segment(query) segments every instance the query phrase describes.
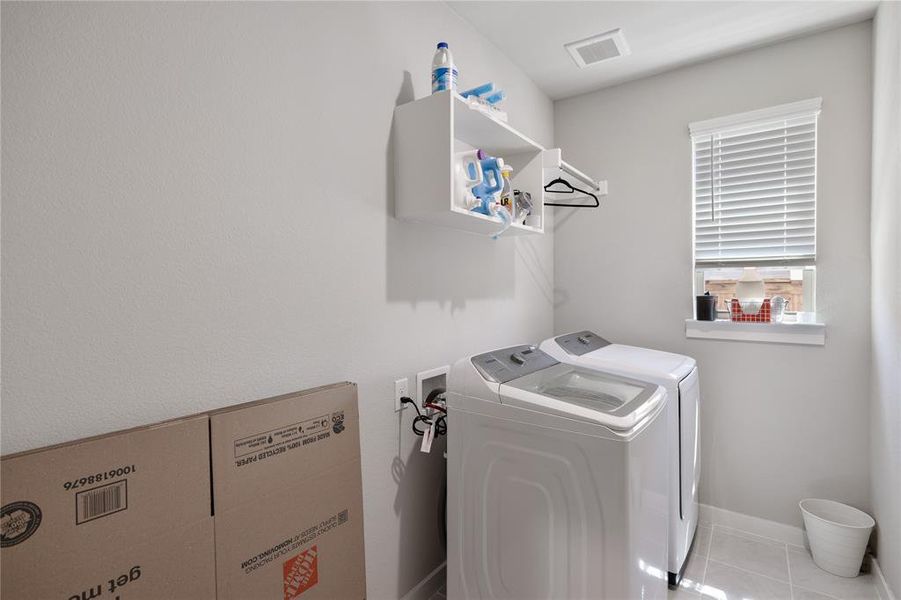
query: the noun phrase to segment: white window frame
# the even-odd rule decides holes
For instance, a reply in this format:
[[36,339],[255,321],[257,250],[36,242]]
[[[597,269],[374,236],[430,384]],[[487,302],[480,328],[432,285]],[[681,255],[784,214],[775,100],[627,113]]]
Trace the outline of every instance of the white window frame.
[[[698,137],[740,129],[769,121],[785,120],[812,115],[816,117],[816,140],[819,136],[819,116],[823,100],[820,97],[691,123],[689,129],[691,144],[691,194],[692,216],[691,220],[692,234],[691,257],[694,276],[693,281],[694,294],[704,293],[704,267],[698,267],[696,260],[696,156],[694,140]],[[753,328],[746,328],[750,323],[717,322],[713,325],[709,324],[699,328],[693,318],[686,320],[686,333],[688,337],[722,339],[748,339],[754,341],[773,341],[787,343],[800,343],[820,345],[824,342],[825,332],[822,324],[809,322],[810,315],[806,315],[808,320],[804,325],[804,341],[791,341],[791,335],[786,333],[785,325],[791,332],[793,323],[768,324],[779,325],[779,334],[760,334],[760,324]],[[735,267],[750,266],[765,267],[768,261],[774,266],[816,267],[816,251],[815,247],[813,258],[800,261],[788,260],[765,261],[750,259],[746,262],[736,261],[728,265]],[[804,269],[803,291],[805,313],[816,313],[815,294],[815,269]],[[816,183],[819,158],[819,149],[817,143],[813,171]],[[755,331],[750,337],[744,338],[740,332],[745,329]],[[814,214],[814,232],[816,232],[817,211],[815,207]],[[728,313],[721,313],[717,316],[728,319]],[[819,195],[815,186],[815,206]],[[815,334],[814,338],[809,337],[812,330]]]

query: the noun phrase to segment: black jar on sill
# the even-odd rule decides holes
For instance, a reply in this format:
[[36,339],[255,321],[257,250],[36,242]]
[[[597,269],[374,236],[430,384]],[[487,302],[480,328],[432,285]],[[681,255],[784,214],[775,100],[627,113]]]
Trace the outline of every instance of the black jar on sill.
[[704,295],[696,296],[696,320],[701,321],[715,321],[717,317],[717,312],[716,308],[717,300],[717,295],[711,295],[708,290]]

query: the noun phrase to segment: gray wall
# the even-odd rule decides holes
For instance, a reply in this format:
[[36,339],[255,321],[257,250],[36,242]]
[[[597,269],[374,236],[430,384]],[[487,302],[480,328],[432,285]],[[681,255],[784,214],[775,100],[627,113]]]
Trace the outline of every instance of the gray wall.
[[341,380],[360,383],[369,598],[400,597],[444,559],[437,535],[437,502],[444,466],[440,450],[427,457],[414,450],[408,413],[400,421],[393,411],[393,378],[451,362],[465,354],[552,334],[553,236],[498,241],[393,220],[391,117],[395,104],[428,94],[430,59],[437,41],[448,40],[460,66],[462,85],[495,80],[508,90],[511,122],[542,143],[552,142],[552,103],[519,70],[442,3],[343,4],[2,3],[2,452],[8,453]]
[[[797,502],[807,496],[830,497],[869,510],[868,428],[869,360],[869,231],[871,92],[871,23],[866,22],[708,62],[555,103],[555,138],[573,164],[609,179],[610,194],[598,211],[558,212],[555,236],[556,332],[588,327],[617,342],[660,348],[695,356],[700,366],[702,393],[702,503],[794,525],[801,523]],[[684,319],[692,316],[691,193],[689,122],[815,97],[824,98],[819,131],[818,202],[818,309],[827,327],[825,348],[685,339]]]
[[871,477],[873,510],[877,525],[877,557],[886,579],[896,595],[901,594],[901,236],[901,87],[901,4],[883,1],[874,20],[874,74],[871,256],[872,260],[872,293],[871,297],[873,386],[871,409]]

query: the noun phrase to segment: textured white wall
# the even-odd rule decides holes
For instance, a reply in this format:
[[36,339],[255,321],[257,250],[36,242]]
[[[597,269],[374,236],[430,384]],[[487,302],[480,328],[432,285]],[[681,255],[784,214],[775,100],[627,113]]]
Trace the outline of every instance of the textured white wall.
[[883,1],[874,20],[874,74],[871,256],[872,260],[872,293],[871,297],[873,385],[871,411],[871,481],[873,510],[877,525],[877,557],[884,574],[896,596],[901,593],[901,3]]
[[553,236],[498,241],[396,221],[392,215],[392,115],[395,104],[428,94],[431,56],[438,40],[450,42],[465,85],[494,80],[508,90],[511,122],[545,145],[552,141],[552,104],[529,79],[442,3],[315,4],[311,3],[2,3],[2,452],[8,453],[341,380],[360,383],[369,598],[400,597],[444,559],[437,537],[437,502],[444,465],[440,450],[427,458],[414,450],[409,414],[400,421],[393,411],[393,380],[492,347],[541,339],[552,333]]
[[[871,91],[871,23],[866,22],[704,63],[555,103],[555,137],[567,158],[587,171],[608,178],[611,192],[598,211],[558,212],[555,236],[556,332],[588,327],[615,341],[665,349],[694,356],[700,364],[702,391],[702,501],[718,507],[800,526],[798,500],[808,496],[829,497],[868,509],[869,279],[869,230]],[[828,329],[825,348],[685,339],[684,319],[692,316],[691,193],[689,122],[820,96],[824,99],[819,132],[818,203],[818,307]]]

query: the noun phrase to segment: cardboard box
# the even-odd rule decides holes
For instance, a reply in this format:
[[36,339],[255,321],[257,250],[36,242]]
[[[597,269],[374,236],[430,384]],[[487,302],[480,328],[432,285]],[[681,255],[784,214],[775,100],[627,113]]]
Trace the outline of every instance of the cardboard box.
[[284,600],[365,599],[365,578],[362,499],[357,394],[356,384],[344,383],[255,402],[210,413],[210,422],[216,537],[217,587],[219,600]]
[[365,576],[359,430],[356,384],[343,383],[236,406],[210,413],[3,457],[0,466],[2,513],[0,517],[0,594],[4,599],[141,600],[271,599],[276,600],[365,599]]
[[209,471],[208,419],[205,415],[144,427],[3,457],[0,466],[2,510],[0,517],[0,570],[0,594],[4,599],[137,600],[181,599],[202,600],[215,598],[214,528],[211,510]]

